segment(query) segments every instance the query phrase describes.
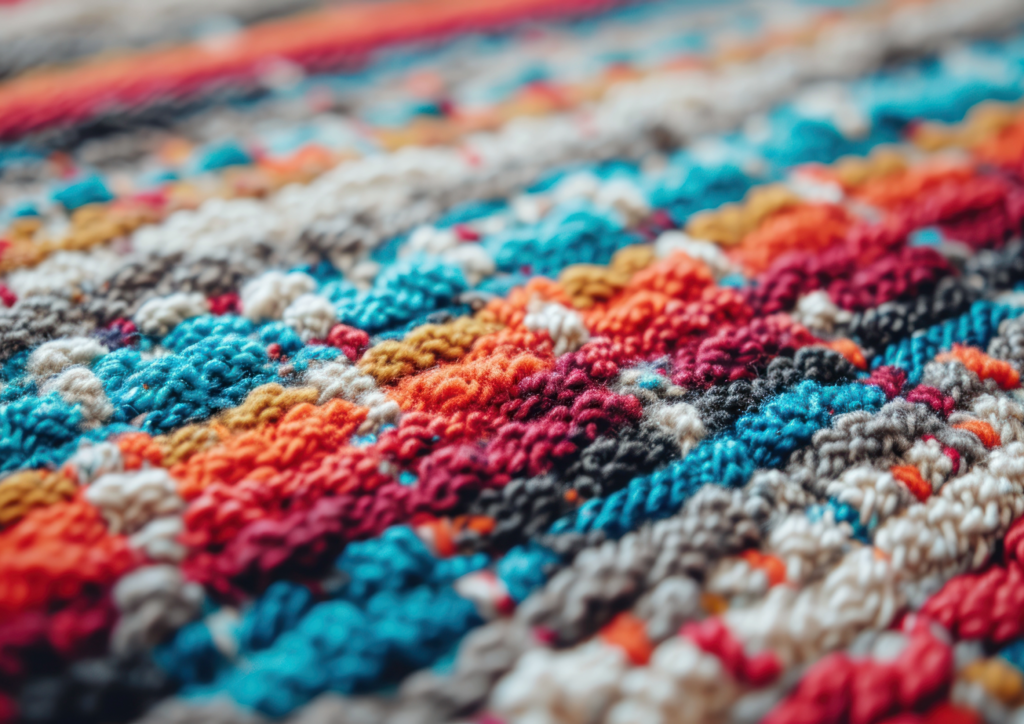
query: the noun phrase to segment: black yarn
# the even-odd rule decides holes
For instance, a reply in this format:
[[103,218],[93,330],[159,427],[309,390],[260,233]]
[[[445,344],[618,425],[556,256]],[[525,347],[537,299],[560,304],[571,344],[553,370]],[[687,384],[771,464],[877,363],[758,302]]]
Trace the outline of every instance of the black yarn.
[[708,435],[712,435],[728,428],[743,414],[756,411],[764,401],[805,380],[810,380],[829,385],[856,380],[856,370],[850,362],[837,352],[823,347],[809,347],[798,350],[793,358],[777,357],[769,365],[764,375],[753,380],[739,380],[723,386],[716,386],[704,391],[691,392],[686,399],[698,412]]
[[615,438],[600,438],[584,449],[578,460],[569,467],[561,477],[564,491],[573,490],[583,499],[609,495],[625,487],[633,477],[666,464],[679,455],[678,445],[667,434],[642,424],[640,427],[626,428]]
[[162,698],[173,692],[168,679],[156,665],[145,659],[123,660],[107,657],[80,661],[70,666],[62,675],[35,679],[24,685],[18,700],[20,720],[26,724],[117,724],[135,719]]
[[874,308],[855,313],[847,329],[849,336],[859,343],[866,356],[870,359],[881,353],[886,347],[918,331],[967,312],[973,302],[981,297],[980,289],[962,278],[947,277],[941,280],[933,292],[911,301],[886,303]]
[[855,313],[845,333],[858,342],[869,359],[881,353],[888,346],[916,332],[967,312],[973,302],[985,296],[1010,288],[1024,280],[1024,248],[1019,241],[999,250],[983,250],[970,257],[963,263],[960,276],[942,278],[934,290],[913,300],[900,302],[888,302],[875,308]]

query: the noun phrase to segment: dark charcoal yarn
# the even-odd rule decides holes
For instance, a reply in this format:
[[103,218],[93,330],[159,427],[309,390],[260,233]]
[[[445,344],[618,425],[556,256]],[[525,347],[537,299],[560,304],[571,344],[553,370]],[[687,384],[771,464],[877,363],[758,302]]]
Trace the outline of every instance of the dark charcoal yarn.
[[763,375],[753,380],[741,380],[688,395],[686,399],[698,412],[708,434],[712,435],[728,428],[742,415],[756,410],[762,402],[804,380],[811,380],[825,384],[835,384],[856,379],[856,368],[838,353],[821,347],[799,349],[793,358],[779,357],[772,361]]
[[843,332],[859,343],[869,359],[880,353],[889,345],[918,331],[967,312],[972,303],[986,294],[990,295],[1011,288],[1024,279],[1024,247],[1019,241],[997,251],[985,249],[963,262],[961,276],[943,278],[931,292],[910,301],[888,302],[877,307],[855,313]]
[[608,495],[626,486],[634,476],[649,472],[669,462],[678,454],[678,447],[670,437],[652,427],[642,426],[623,429],[617,436],[600,438],[583,448],[579,458],[565,469],[536,477],[515,479],[503,488],[484,490],[471,506],[470,514],[487,516],[495,519],[495,528],[485,539],[474,533],[466,533],[459,543],[471,549],[489,548],[505,550],[527,539],[541,534],[559,518],[576,508],[574,500]]
[[889,345],[908,336],[914,332],[967,312],[973,302],[980,298],[980,292],[963,278],[947,277],[940,281],[932,293],[907,302],[889,302],[874,308],[855,313],[845,332],[858,342],[869,359],[877,355]]
[[23,689],[18,701],[21,720],[27,724],[110,724],[132,721],[172,690],[167,677],[149,660],[119,660],[112,658],[82,660],[71,666],[63,675],[31,680]]

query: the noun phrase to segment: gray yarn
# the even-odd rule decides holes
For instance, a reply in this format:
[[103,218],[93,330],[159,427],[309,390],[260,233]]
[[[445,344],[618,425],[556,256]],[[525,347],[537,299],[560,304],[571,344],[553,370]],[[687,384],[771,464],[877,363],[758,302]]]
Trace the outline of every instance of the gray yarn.
[[762,525],[767,516],[764,501],[749,498],[741,491],[729,491],[716,486],[705,486],[687,504],[679,515],[643,528],[616,541],[608,541],[599,547],[582,551],[571,564],[549,580],[548,584],[521,605],[516,614],[530,624],[551,629],[561,644],[573,644],[592,634],[619,612],[629,607],[643,594],[670,576],[685,575],[700,579],[720,557],[759,545]]
[[980,441],[972,434],[951,428],[927,405],[909,402],[898,398],[887,404],[876,414],[860,410],[836,417],[832,427],[821,430],[813,436],[811,445],[793,453],[786,472],[809,490],[824,497],[827,484],[841,476],[845,471],[860,463],[886,467],[892,465],[924,435],[933,435],[941,444],[958,449],[967,465],[972,465],[983,457],[986,451]]
[[685,622],[700,617],[703,612],[700,586],[693,578],[682,575],[674,575],[666,578],[660,582],[650,591],[642,596],[634,608],[634,613],[646,622],[646,634],[652,642],[659,643],[676,634]]
[[1024,369],[1024,318],[1018,317],[1001,322],[999,329],[999,334],[990,341],[987,352],[990,356],[1009,362],[1019,370]]
[[173,697],[163,701],[140,718],[135,720],[135,724],[265,724],[270,721],[253,712],[240,708],[227,698],[220,698],[204,703],[193,702]]
[[384,721],[390,708],[389,704],[383,700],[367,697],[358,697],[348,698],[332,693],[326,693],[319,696],[287,719],[288,724],[377,724]]
[[27,298],[11,309],[0,309],[0,361],[22,350],[33,347],[56,338],[85,335],[95,327],[95,322],[90,317],[87,310],[66,297],[55,294],[48,294]]
[[1000,390],[994,380],[980,380],[976,374],[964,366],[961,362],[954,360],[943,362],[931,362],[926,365],[920,384],[934,387],[954,400],[958,408],[966,407],[979,395],[987,393],[995,393]]
[[449,674],[443,676],[429,671],[420,671],[407,678],[400,688],[396,710],[386,719],[387,724],[429,724],[469,714],[481,706],[498,680],[512,669],[520,657],[530,649],[540,645],[535,639],[529,628],[518,616],[494,621],[469,633],[460,644],[455,666]]

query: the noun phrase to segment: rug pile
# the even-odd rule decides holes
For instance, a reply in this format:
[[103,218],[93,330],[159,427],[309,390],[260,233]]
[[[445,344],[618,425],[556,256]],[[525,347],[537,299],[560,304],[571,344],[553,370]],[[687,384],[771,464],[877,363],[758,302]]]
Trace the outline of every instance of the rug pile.
[[287,0],[118,3],[27,0],[1,9],[0,108],[0,721],[64,724],[428,724],[444,722],[487,724],[971,724],[1024,721],[1024,5],[1017,0],[746,1],[395,0],[326,6]]

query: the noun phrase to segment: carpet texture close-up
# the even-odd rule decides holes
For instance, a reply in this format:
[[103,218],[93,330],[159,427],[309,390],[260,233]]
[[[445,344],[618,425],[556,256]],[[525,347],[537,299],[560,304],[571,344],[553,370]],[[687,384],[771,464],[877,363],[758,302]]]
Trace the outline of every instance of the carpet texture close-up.
[[1024,724],[1024,0],[0,0],[0,724]]

